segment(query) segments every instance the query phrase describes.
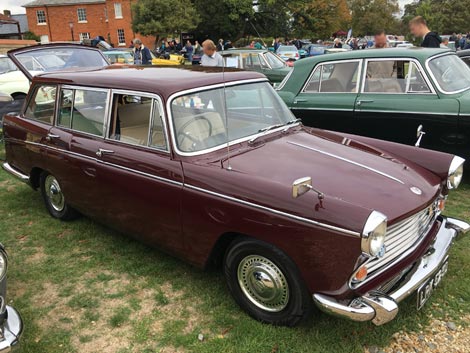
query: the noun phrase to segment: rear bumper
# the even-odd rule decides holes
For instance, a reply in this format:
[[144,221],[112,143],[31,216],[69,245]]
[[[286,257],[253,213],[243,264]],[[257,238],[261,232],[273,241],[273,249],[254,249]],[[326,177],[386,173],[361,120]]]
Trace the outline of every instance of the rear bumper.
[[2,164],[2,168],[7,172],[9,173],[18,179],[26,183],[29,183],[30,179],[29,176],[24,174],[13,167],[7,162],[6,162]]
[[431,250],[419,260],[412,275],[403,283],[397,288],[390,293],[376,292],[372,291],[351,301],[349,305],[342,304],[331,297],[316,293],[313,297],[314,302],[320,309],[326,313],[356,321],[371,321],[377,325],[382,325],[394,319],[398,312],[398,303],[412,294],[424,283],[435,275],[448,258],[448,253],[451,247],[453,240],[458,236],[467,233],[470,229],[470,225],[465,222],[451,218],[444,218]]
[[23,330],[23,323],[21,318],[18,312],[12,307],[6,306],[7,313],[7,317],[4,323],[3,330],[3,338],[0,342],[0,353],[3,353],[15,351],[19,348],[20,344],[20,340]]

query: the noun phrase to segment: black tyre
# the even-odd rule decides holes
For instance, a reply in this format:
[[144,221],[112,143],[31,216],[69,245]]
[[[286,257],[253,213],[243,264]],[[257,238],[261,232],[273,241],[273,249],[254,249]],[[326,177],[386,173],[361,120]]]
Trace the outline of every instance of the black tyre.
[[40,177],[40,183],[41,193],[48,211],[53,217],[61,220],[66,221],[72,220],[78,217],[79,213],[67,204],[66,200],[59,183],[57,179],[53,175],[46,172],[43,172]]
[[258,320],[270,324],[284,326],[293,326],[311,314],[313,306],[312,298],[301,277],[298,269],[291,259],[279,249],[269,244],[257,240],[244,238],[233,243],[226,254],[224,261],[224,272],[229,289],[235,300],[249,315]]

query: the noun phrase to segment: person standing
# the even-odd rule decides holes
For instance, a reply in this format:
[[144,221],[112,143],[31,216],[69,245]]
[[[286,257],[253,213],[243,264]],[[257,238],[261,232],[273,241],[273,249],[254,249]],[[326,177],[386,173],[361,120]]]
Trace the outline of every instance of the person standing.
[[189,62],[192,63],[193,54],[194,52],[194,48],[191,42],[188,40],[185,47],[187,56]]
[[224,48],[224,43],[223,39],[219,39],[217,47],[217,51],[222,51],[226,48]]
[[338,49],[343,47],[343,45],[340,39],[339,38],[335,38],[334,43],[334,48],[337,48]]
[[194,49],[193,53],[196,54],[200,54],[202,50],[200,43],[196,40],[194,45]]
[[382,49],[387,48],[389,47],[386,35],[384,30],[380,30],[376,32],[374,36],[374,45],[370,48],[373,49]]
[[201,64],[202,66],[211,67],[222,67],[224,66],[224,62],[223,58],[216,50],[217,48],[213,41],[208,39],[209,40],[205,40],[202,44],[202,47],[204,54],[201,59]]
[[435,48],[439,48],[441,43],[441,39],[437,33],[430,31],[424,18],[420,16],[413,18],[409,23],[410,31],[415,37],[419,37],[423,38],[421,45],[421,47]]
[[277,52],[277,50],[280,46],[281,45],[280,40],[279,38],[276,38],[273,45],[274,49],[274,52]]
[[134,48],[133,47],[134,64],[137,65],[147,65],[151,64],[152,58],[151,54],[149,49],[143,45],[141,40],[137,38],[133,40]]

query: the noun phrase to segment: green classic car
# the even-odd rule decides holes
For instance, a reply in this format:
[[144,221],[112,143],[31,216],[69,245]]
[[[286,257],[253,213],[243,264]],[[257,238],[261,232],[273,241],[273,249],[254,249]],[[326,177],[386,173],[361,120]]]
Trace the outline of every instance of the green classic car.
[[[470,157],[470,69],[455,53],[445,49],[434,49],[414,48],[398,49],[364,50],[333,54],[302,60],[295,64],[294,69],[278,87],[278,92],[294,113],[305,125],[355,134],[407,144],[417,144],[418,136],[422,147],[443,151]],[[416,131],[422,125],[421,132]]]
[[256,71],[264,74],[272,84],[280,83],[288,74],[292,69],[278,55],[273,53],[266,49],[256,50],[258,49],[231,49],[220,53],[224,58],[227,67],[231,67],[238,68],[250,71]]

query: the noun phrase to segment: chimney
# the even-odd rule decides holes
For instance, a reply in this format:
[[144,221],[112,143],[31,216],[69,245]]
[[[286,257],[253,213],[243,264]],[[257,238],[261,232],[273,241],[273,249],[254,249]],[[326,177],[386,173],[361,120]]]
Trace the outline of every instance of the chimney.
[[4,10],[3,13],[5,16],[11,17],[11,11],[9,10]]

